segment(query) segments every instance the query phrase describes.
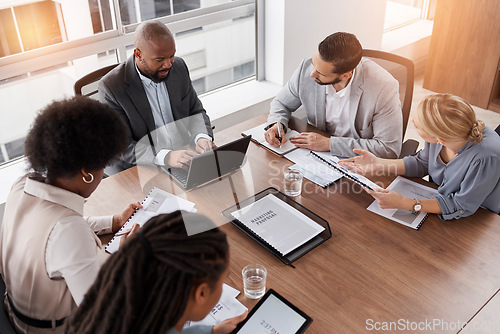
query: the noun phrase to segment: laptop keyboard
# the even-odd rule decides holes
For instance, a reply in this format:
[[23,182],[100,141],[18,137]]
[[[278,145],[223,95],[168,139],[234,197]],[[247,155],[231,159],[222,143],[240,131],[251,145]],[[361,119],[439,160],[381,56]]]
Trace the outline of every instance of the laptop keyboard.
[[170,174],[175,178],[181,183],[184,185],[186,185],[187,181],[188,173],[186,170],[182,169],[173,168],[171,169],[170,170]]

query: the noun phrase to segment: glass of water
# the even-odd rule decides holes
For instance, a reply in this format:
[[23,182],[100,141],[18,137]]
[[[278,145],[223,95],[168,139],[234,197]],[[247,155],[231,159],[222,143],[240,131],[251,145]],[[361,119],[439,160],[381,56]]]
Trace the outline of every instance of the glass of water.
[[290,170],[286,170],[284,174],[285,192],[286,195],[294,197],[295,196],[299,196],[301,193],[303,176],[301,172],[297,170],[292,170],[288,169]]
[[265,267],[261,265],[257,264],[251,264],[243,268],[242,272],[244,287],[244,292],[246,296],[251,299],[257,299],[261,297],[265,294],[266,287],[266,283],[267,271]]

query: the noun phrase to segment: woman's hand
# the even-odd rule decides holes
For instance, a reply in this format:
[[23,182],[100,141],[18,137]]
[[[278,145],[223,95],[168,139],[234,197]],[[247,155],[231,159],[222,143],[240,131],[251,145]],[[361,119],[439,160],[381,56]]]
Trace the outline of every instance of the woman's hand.
[[112,228],[112,232],[117,232],[125,223],[136,210],[142,208],[142,205],[138,202],[129,205],[121,214],[113,216]]
[[225,320],[221,322],[213,327],[212,334],[228,334],[232,332],[237,326],[237,325],[247,317],[249,311],[245,311],[245,312],[238,316],[231,318]]
[[134,225],[129,231],[129,232],[123,235],[120,240],[119,248],[121,248],[134,234],[140,230],[140,225],[138,224],[134,224]]
[[414,200],[404,196],[394,191],[386,189],[376,189],[373,191],[371,191],[365,188],[365,189],[378,203],[381,209],[394,209],[413,210]]
[[360,155],[352,158],[344,159],[339,161],[339,164],[348,168],[358,173],[363,174],[372,173],[378,170],[383,170],[384,166],[381,159],[377,158],[375,155],[368,151],[359,149],[354,149],[353,151]]

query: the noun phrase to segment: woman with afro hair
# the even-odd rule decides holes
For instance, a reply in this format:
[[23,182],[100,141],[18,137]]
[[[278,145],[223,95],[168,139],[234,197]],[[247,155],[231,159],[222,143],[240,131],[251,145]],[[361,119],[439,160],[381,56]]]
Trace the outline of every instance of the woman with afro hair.
[[[61,333],[64,320],[77,307],[92,284],[107,256],[96,234],[116,232],[137,208],[141,207],[139,203],[130,204],[121,214],[107,217],[83,217],[84,200],[90,196],[102,180],[104,167],[126,149],[126,130],[119,116],[107,106],[97,101],[82,96],[69,99],[52,102],[38,114],[25,141],[25,154],[32,172],[22,177],[14,183],[6,203],[4,217],[0,232],[0,271],[6,285],[4,304],[13,327],[20,333]],[[136,231],[137,227],[124,240]]]

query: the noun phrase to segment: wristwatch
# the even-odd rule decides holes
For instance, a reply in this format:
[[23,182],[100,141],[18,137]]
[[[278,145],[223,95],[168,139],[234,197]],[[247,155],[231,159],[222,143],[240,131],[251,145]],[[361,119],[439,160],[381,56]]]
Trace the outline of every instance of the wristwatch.
[[422,206],[420,200],[415,198],[416,203],[413,207],[413,212],[419,212],[422,208]]

